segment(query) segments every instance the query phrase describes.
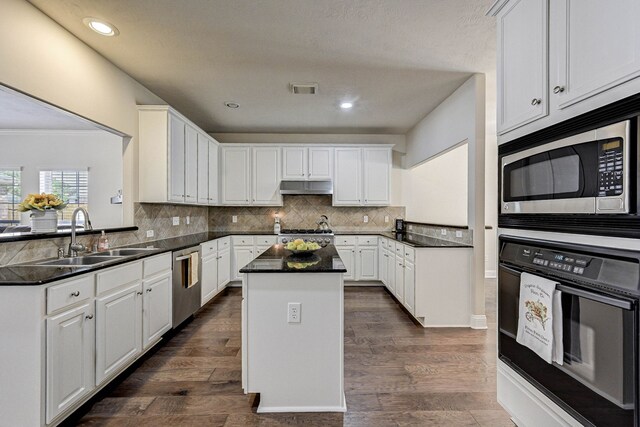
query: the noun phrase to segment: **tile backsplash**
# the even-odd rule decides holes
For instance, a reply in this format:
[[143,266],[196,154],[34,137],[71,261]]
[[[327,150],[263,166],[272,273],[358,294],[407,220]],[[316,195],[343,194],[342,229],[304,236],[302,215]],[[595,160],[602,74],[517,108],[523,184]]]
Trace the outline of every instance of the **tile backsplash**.
[[[274,221],[276,215],[280,216],[282,228],[315,228],[320,216],[324,214],[329,218],[329,224],[334,231],[377,231],[392,230],[396,217],[404,217],[406,208],[399,206],[375,207],[332,207],[332,197],[325,195],[285,195],[283,199],[283,207],[209,207],[209,231],[261,231],[273,229]],[[237,223],[232,222],[232,216],[237,216]],[[364,215],[368,216],[368,223],[364,222]],[[389,221],[385,223],[385,215]]]
[[[473,245],[473,231],[467,228],[443,225],[425,224],[407,221],[406,228],[406,232],[448,241],[470,245]],[[443,229],[446,234],[441,234]],[[457,232],[461,237],[456,236]]]

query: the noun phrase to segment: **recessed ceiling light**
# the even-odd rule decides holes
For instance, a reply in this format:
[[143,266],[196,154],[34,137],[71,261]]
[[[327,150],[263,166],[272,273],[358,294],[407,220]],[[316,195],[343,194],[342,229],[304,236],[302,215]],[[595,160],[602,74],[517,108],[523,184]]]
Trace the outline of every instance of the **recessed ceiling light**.
[[343,109],[349,109],[353,107],[353,103],[349,102],[344,102],[340,104],[340,107]]
[[115,36],[119,35],[118,29],[113,25],[105,21],[96,18],[88,17],[83,19],[83,23],[98,34],[106,36]]
[[240,105],[238,103],[234,102],[225,102],[225,106],[227,106],[229,108],[235,109],[239,108]]

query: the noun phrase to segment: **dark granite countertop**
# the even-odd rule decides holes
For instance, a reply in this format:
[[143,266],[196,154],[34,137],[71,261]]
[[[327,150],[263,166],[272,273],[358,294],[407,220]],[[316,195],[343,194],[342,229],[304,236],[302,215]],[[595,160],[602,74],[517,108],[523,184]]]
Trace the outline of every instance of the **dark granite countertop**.
[[322,248],[307,256],[296,256],[290,251],[284,248],[284,245],[278,244],[272,246],[262,254],[240,270],[241,273],[346,273],[347,271],[335,247],[332,244]]
[[334,235],[363,235],[380,236],[418,248],[473,248],[473,245],[455,242],[409,233],[397,233],[393,231],[335,231]]

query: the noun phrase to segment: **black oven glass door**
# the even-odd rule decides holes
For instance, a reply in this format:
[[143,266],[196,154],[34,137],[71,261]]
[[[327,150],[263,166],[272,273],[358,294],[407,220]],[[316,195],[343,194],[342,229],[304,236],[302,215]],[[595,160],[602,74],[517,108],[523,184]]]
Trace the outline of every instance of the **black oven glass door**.
[[594,197],[598,196],[598,141],[593,141],[555,149],[526,157],[505,165],[503,171],[503,202],[509,202]]
[[498,324],[499,358],[527,378],[545,394],[586,425],[607,426],[636,426],[637,390],[636,354],[637,342],[637,308],[627,300],[589,291],[561,281],[563,319],[563,333],[564,361],[563,366],[546,363],[532,351],[516,342],[516,337],[519,313],[520,271],[501,264],[499,271],[499,286],[498,299],[499,313]]

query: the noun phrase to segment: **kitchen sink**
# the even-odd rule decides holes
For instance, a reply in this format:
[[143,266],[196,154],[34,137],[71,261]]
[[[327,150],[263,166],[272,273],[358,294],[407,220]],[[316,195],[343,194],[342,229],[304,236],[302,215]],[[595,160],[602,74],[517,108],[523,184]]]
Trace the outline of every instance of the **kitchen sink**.
[[70,258],[64,258],[41,262],[31,265],[36,266],[52,266],[56,267],[69,266],[89,266],[101,264],[110,262],[121,259],[123,258],[120,256],[101,256],[89,255],[91,256],[86,256]]
[[150,251],[156,251],[156,248],[125,248],[121,249],[115,249],[103,252],[91,254],[90,257],[98,257],[102,258],[107,257],[117,257],[132,256],[147,253]]

